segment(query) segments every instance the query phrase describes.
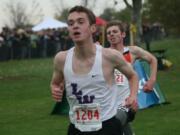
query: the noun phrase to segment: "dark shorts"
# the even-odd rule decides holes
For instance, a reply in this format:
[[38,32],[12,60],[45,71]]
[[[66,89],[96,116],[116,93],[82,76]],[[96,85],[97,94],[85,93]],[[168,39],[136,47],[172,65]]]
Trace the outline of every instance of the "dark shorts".
[[135,119],[135,115],[136,113],[133,109],[129,109],[129,111],[127,112],[123,109],[118,109],[116,116],[117,119],[120,120],[122,126],[124,126],[126,123],[131,122]]
[[102,129],[98,130],[99,131],[87,132],[82,132],[79,130],[75,128],[74,124],[70,123],[68,130],[68,135],[123,135],[121,125],[119,120],[118,120],[114,117],[110,119],[103,122],[102,123]]
[[132,109],[131,108],[128,112],[128,117],[127,121],[130,122],[131,122],[135,119],[136,111],[135,111]]

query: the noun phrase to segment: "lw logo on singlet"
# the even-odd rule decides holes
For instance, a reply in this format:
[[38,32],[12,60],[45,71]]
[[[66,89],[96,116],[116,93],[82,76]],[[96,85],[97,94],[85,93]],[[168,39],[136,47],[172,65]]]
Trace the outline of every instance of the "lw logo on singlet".
[[72,94],[75,95],[77,100],[78,100],[79,104],[82,104],[93,103],[93,101],[95,98],[95,96],[93,95],[88,96],[90,95],[84,95],[84,97],[82,91],[78,91],[77,93],[77,84],[73,83],[71,84],[72,88]]

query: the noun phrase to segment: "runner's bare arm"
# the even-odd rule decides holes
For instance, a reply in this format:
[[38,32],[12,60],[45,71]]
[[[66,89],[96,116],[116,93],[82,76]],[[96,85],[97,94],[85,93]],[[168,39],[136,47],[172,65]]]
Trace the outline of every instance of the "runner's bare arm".
[[145,92],[149,92],[149,91],[153,90],[153,87],[156,80],[157,72],[157,59],[152,54],[141,48],[136,46],[133,46],[131,50],[132,50],[132,54],[134,55],[136,59],[142,59],[148,62],[150,66],[151,74],[150,72],[150,77],[149,79],[144,86],[144,88],[143,88]]
[[65,58],[65,53],[63,52],[61,52],[57,54],[54,59],[54,69],[51,81],[51,84],[50,84],[52,96],[55,101],[60,102],[62,101],[62,99],[64,88],[64,81],[63,70]]

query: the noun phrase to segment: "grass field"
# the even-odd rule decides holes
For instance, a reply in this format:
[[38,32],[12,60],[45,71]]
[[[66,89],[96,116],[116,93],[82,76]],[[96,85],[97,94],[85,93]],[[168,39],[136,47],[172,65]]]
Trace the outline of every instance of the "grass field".
[[[53,115],[49,115],[53,108],[54,103],[51,97],[49,86],[50,81],[52,72],[52,59],[50,58],[48,59],[24,60],[19,61],[15,61],[1,62],[0,65],[0,135],[66,135],[66,130],[69,122],[67,116]],[[179,135],[180,133],[180,66],[180,40],[174,39],[162,40],[164,41],[153,42],[151,46],[152,49],[167,49],[166,57],[173,63],[173,67],[167,70],[161,71],[158,72],[158,82],[167,100],[171,104],[157,106],[143,110],[140,110],[137,114],[136,120],[133,123],[133,128],[137,135]]]

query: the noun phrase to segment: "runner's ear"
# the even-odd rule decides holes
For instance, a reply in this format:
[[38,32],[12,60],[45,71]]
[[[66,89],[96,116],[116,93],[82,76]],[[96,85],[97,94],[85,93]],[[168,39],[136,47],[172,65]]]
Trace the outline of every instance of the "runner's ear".
[[94,23],[92,26],[91,24],[91,29],[92,33],[95,33],[96,31],[96,25]]
[[127,33],[123,32],[121,34],[124,39],[126,35],[126,34]]

